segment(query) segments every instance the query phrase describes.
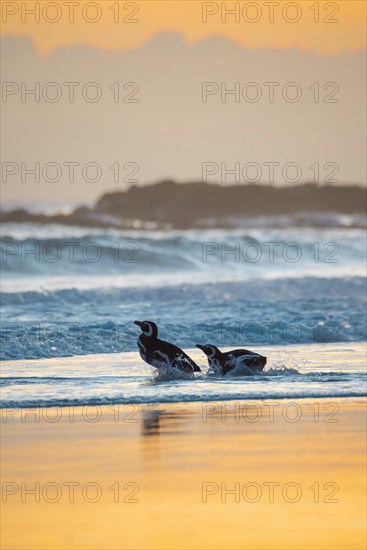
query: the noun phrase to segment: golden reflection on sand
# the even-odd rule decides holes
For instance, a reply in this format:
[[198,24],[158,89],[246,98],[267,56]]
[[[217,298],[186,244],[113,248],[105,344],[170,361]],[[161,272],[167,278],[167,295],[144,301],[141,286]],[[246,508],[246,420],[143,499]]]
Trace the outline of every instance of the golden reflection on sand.
[[34,409],[13,414],[2,411],[2,548],[7,549],[176,549],[357,549],[365,547],[365,438],[366,420],[364,399],[324,400],[300,400],[296,402],[268,401],[245,403],[185,403],[155,406],[58,409],[63,412],[55,423],[49,420],[57,417],[57,410],[40,410],[37,423]]

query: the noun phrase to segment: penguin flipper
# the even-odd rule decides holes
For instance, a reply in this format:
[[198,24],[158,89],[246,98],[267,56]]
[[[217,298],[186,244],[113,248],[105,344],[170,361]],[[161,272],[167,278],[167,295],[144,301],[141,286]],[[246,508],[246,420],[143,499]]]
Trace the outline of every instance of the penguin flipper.
[[170,363],[168,355],[163,352],[159,351],[161,350],[157,350],[152,353],[150,364],[156,368],[160,368],[166,366],[168,366]]
[[173,366],[182,370],[189,372],[201,372],[201,369],[196,364],[190,357],[183,353],[178,353],[175,358],[173,362]]

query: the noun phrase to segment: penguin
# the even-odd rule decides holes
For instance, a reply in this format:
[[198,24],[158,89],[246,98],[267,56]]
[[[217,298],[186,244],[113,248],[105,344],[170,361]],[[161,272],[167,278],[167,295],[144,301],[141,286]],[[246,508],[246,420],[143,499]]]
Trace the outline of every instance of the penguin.
[[171,343],[158,339],[158,327],[153,321],[133,321],[142,331],[138,339],[138,346],[140,355],[143,360],[150,365],[158,369],[166,366],[170,366],[186,373],[201,372],[201,370],[183,350]]
[[196,347],[202,350],[207,356],[209,367],[217,374],[222,374],[223,376],[230,372],[234,373],[236,369],[238,374],[249,375],[255,374],[261,372],[265,366],[267,361],[267,358],[251,351],[244,349],[238,349],[223,353],[214,345],[203,345],[197,344]]

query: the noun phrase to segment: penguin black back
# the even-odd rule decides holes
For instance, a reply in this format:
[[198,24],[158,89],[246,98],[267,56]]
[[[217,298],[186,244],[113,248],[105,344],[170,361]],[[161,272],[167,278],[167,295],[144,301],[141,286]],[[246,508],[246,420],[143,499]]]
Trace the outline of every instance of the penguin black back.
[[158,369],[164,366],[171,366],[187,373],[194,372],[200,372],[201,370],[196,364],[183,350],[171,343],[158,339],[158,327],[153,321],[134,321],[134,324],[138,325],[142,332],[138,339],[139,352],[142,359],[152,366]]
[[255,374],[262,371],[266,364],[267,358],[249,350],[245,349],[238,349],[227,352],[221,352],[215,345],[202,345],[199,344],[195,345],[207,355],[209,367],[210,367],[215,371],[224,375],[239,368],[242,374]]

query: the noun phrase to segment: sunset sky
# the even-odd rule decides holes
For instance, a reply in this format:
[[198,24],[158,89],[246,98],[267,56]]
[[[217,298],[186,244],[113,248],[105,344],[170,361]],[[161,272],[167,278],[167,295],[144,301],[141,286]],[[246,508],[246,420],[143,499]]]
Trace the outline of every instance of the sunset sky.
[[[92,2],[82,0],[71,2],[62,1],[54,2],[43,0],[39,3],[40,21],[36,23],[35,16],[25,10],[34,10],[37,2],[31,1],[24,2],[2,1],[2,34],[8,34],[31,37],[35,47],[43,55],[59,47],[83,44],[108,50],[132,48],[137,47],[160,31],[179,31],[189,43],[214,35],[221,35],[232,39],[244,46],[255,48],[281,48],[294,47],[326,53],[336,53],[364,48],[366,44],[365,32],[366,4],[364,0],[344,0],[336,2],[319,2],[304,0],[293,2],[282,0],[275,2],[225,2],[227,9],[232,11],[237,3],[237,23],[234,15],[221,13],[221,2],[202,2],[198,0],[180,0],[176,1],[152,0],[133,2],[103,0]],[[70,15],[74,9],[74,21],[70,22]],[[84,20],[100,19],[95,23]],[[206,23],[203,15],[207,12]]]
[[[280,163],[276,183],[283,186],[281,167],[292,161],[300,165],[300,181],[312,181],[315,162],[321,167],[320,181],[324,180],[330,166],[337,166],[337,182],[365,184],[365,70],[366,2],[361,0],[325,1],[270,1],[218,2],[150,0],[136,2],[109,0],[12,1],[2,0],[2,81],[33,89],[36,84],[60,83],[62,99],[54,103],[43,99],[35,103],[30,95],[23,102],[20,91],[8,96],[2,106],[2,121],[8,137],[2,145],[3,160],[26,165],[77,162],[82,166],[92,161],[101,166],[102,176],[88,187],[80,174],[73,183],[62,169],[61,185],[51,185],[43,178],[38,184],[24,185],[20,170],[2,186],[3,200],[19,202],[38,201],[92,202],[110,189],[122,189],[133,182],[112,179],[111,165],[138,166],[137,185],[168,179],[183,182],[200,180],[203,162],[247,164],[254,161],[262,167],[268,161]],[[224,100],[218,95],[203,103],[202,88],[204,82],[224,83],[231,90],[235,84],[259,83],[262,98],[257,102]],[[96,103],[85,101],[80,93],[75,103],[67,101],[64,83],[77,82],[79,92],[87,82],[97,83],[102,91],[101,100]],[[136,102],[112,101],[112,83],[124,90],[125,83],[133,83],[139,92]],[[283,87],[294,82],[301,88],[300,102],[284,101]],[[278,84],[276,102],[266,101],[268,81]],[[315,85],[321,90],[320,100],[313,97]],[[332,90],[338,90],[333,101],[327,100]]]

